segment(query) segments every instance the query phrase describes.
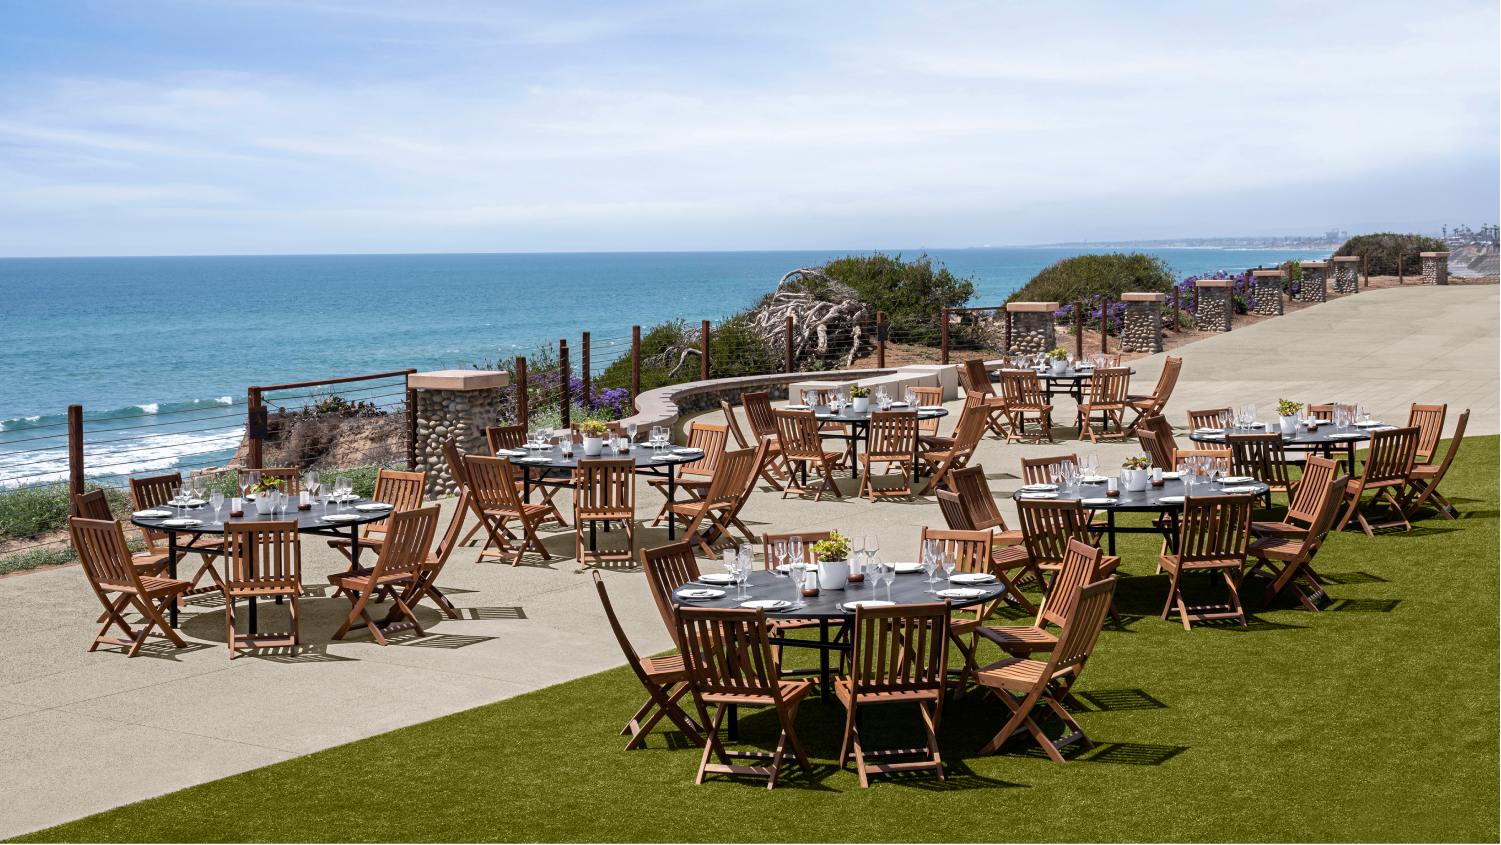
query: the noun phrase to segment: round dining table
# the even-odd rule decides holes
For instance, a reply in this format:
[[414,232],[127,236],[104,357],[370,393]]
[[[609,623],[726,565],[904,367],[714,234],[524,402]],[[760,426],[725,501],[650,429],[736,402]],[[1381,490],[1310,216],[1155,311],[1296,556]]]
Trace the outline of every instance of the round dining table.
[[[1353,471],[1356,444],[1371,441],[1373,431],[1388,430],[1396,427],[1377,423],[1370,426],[1349,426],[1341,431],[1331,422],[1323,422],[1313,431],[1307,431],[1305,426],[1298,427],[1291,436],[1282,435],[1284,449],[1308,452],[1322,452],[1326,458],[1332,459],[1334,450],[1339,449],[1345,453],[1348,468]],[[1249,427],[1234,427],[1227,429],[1197,429],[1190,433],[1190,440],[1196,443],[1227,444],[1226,434],[1264,434],[1269,432],[1281,434],[1280,425],[1257,423]]]
[[[230,517],[229,502],[225,502],[217,513],[204,501],[184,508],[167,505],[149,510],[171,510],[172,517],[143,517],[132,514],[131,524],[166,534],[168,547],[169,578],[178,579],[178,558],[190,554],[223,555],[222,549],[195,546],[197,537],[208,534],[224,534],[226,525],[296,520],[298,533],[348,540],[351,544],[351,570],[359,568],[360,547],[359,534],[364,525],[382,520],[391,514],[392,510],[362,511],[355,509],[362,504],[374,504],[373,499],[351,498],[340,504],[327,502],[312,505],[308,511],[298,510],[295,505],[289,506],[285,513],[259,514],[252,501],[246,501],[242,516]],[[249,616],[250,633],[256,633],[256,600],[251,597]],[[169,624],[175,628],[178,623],[178,605],[174,601],[169,608]],[[179,518],[198,520],[198,525],[168,524]],[[325,516],[343,513],[348,519],[326,520]],[[178,534],[192,535],[186,544],[179,544]],[[179,517],[179,513],[186,513],[187,517]]]
[[[564,456],[559,445],[549,444],[544,448],[531,447],[497,451],[496,456],[510,458],[515,466],[523,468],[523,501],[530,503],[532,487],[565,487],[571,489],[575,486],[571,480],[574,472],[580,465],[590,461],[631,459],[634,463],[636,473],[666,478],[668,487],[667,499],[669,503],[675,500],[677,467],[704,458],[703,450],[671,446],[656,448],[633,442],[626,453],[606,451],[598,456],[585,456],[582,444],[575,443],[571,455]],[[669,540],[675,540],[675,514],[668,510]]]
[[[1108,555],[1116,554],[1116,534],[1158,534],[1164,537],[1173,553],[1177,552],[1180,516],[1183,510],[1185,495],[1200,498],[1234,495],[1262,496],[1270,491],[1269,485],[1255,481],[1226,484],[1212,482],[1189,485],[1179,478],[1171,478],[1165,473],[1162,487],[1147,486],[1143,491],[1131,492],[1121,488],[1117,496],[1110,497],[1105,494],[1105,483],[1080,483],[1077,490],[1059,489],[1044,497],[1025,490],[1014,491],[1013,500],[1044,498],[1060,500],[1082,500],[1086,510],[1106,513],[1106,522],[1103,530],[1108,536]],[[1115,515],[1119,512],[1152,512],[1167,517],[1154,527],[1117,526]]]
[[[854,622],[855,610],[846,603],[864,600],[891,601],[898,605],[950,601],[953,608],[960,609],[993,601],[1005,595],[1005,587],[998,579],[992,583],[952,586],[977,592],[972,595],[947,597],[926,591],[932,588],[944,591],[950,587],[939,570],[936,584],[927,584],[927,575],[919,569],[911,572],[898,572],[890,585],[867,574],[864,582],[848,583],[844,589],[821,590],[817,597],[803,597],[794,587],[792,578],[774,569],[753,571],[746,582],[747,597],[736,598],[736,586],[718,582],[692,581],[674,592],[674,601],[687,607],[736,608],[746,601],[775,600],[804,603],[804,607],[763,608],[767,619],[775,621],[812,620],[817,622],[820,635],[818,641],[786,637],[772,637],[771,644],[787,647],[814,648],[820,651],[819,670],[796,670],[787,674],[817,674],[820,679],[821,694],[825,703],[831,699],[829,652],[848,652],[852,648],[846,628]],[[723,591],[723,596],[712,598],[690,598],[682,595],[684,590],[709,589]],[[914,565],[897,563],[900,568]]]
[[[820,433],[824,438],[849,440],[852,453],[858,456],[860,440],[865,439],[868,450],[869,431],[872,415],[880,410],[872,404],[866,411],[856,412],[850,404],[843,405],[838,412],[834,412],[829,405],[806,405],[788,404],[786,410],[806,410],[811,407],[819,423],[828,422],[847,424],[850,434]],[[918,421],[945,417],[949,412],[941,406],[920,406],[916,408]],[[913,438],[913,484],[918,482],[920,475],[919,450],[920,438]],[[912,410],[906,403],[894,403],[890,411],[898,412]],[[859,477],[858,461],[851,466],[852,477]],[[806,463],[803,467],[804,476],[803,483],[806,487]]]

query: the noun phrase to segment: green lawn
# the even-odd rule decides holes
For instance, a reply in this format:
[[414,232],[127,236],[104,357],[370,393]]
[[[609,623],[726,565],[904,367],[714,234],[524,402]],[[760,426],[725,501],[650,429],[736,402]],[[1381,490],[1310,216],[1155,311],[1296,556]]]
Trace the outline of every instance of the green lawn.
[[[1369,538],[1352,530],[1330,540],[1316,563],[1335,600],[1317,615],[1285,602],[1257,615],[1249,629],[1202,627],[1189,632],[1158,619],[1167,580],[1152,574],[1157,546],[1144,537],[1128,541],[1117,604],[1128,617],[1123,629],[1108,625],[1080,686],[1091,709],[1077,718],[1100,746],[1059,766],[1033,746],[1019,743],[985,759],[975,752],[1001,726],[1003,707],[972,693],[946,710],[940,738],[950,777],[879,778],[869,791],[834,766],[843,715],[839,705],[804,704],[796,725],[816,768],[811,776],[791,770],[772,794],[749,780],[691,783],[699,753],[675,733],[653,735],[646,749],[626,753],[616,731],[644,697],[627,669],[608,672],[138,803],[23,837],[23,841],[465,841],[479,840],[750,841],[1354,840],[1496,841],[1498,834],[1498,438],[1469,439],[1443,488],[1464,515],[1454,523],[1427,512],[1415,531]],[[913,739],[915,714],[896,712],[866,722],[872,744]],[[752,713],[741,718],[741,740],[766,747],[773,740],[774,717]],[[170,759],[122,768],[120,776],[144,776]]]

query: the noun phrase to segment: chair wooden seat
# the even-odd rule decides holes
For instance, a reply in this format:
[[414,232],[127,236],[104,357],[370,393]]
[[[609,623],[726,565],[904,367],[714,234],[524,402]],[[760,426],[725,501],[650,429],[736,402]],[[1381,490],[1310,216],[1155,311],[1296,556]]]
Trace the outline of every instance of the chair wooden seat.
[[[147,638],[166,638],[180,649],[187,645],[168,624],[162,613],[168,606],[191,587],[190,582],[144,575],[132,564],[121,522],[117,520],[94,520],[71,516],[68,521],[71,539],[86,578],[104,609],[101,627],[91,641],[87,651],[92,652],[101,644],[128,646],[127,657],[136,657]],[[139,630],[133,629],[121,614],[129,605],[145,616],[146,624]],[[118,627],[125,635],[121,638],[106,636],[112,627]]]
[[[1453,461],[1464,438],[1470,412],[1467,408],[1459,417],[1450,441],[1449,448],[1440,465],[1414,464],[1409,475],[1409,488],[1399,497],[1405,516],[1410,519],[1417,510],[1431,499],[1436,505],[1438,514],[1447,520],[1457,519],[1458,511],[1437,489]],[[1420,448],[1417,454],[1421,454],[1421,438]],[[1435,438],[1434,449],[1438,445]]]
[[[1322,494],[1338,473],[1338,462],[1317,456],[1308,457],[1301,479],[1291,496],[1288,509],[1282,521],[1273,522],[1253,522],[1250,528],[1252,533],[1258,537],[1299,538],[1306,536],[1309,526],[1313,523],[1322,500]],[[1342,492],[1345,488],[1343,482],[1340,487]]]
[[145,576],[140,579],[141,589],[141,594],[153,598],[180,592],[185,582],[179,579],[174,579],[150,576]]
[[985,626],[979,629],[979,634],[1006,651],[1011,652],[1027,652],[1050,651],[1056,645],[1057,639],[1055,635],[1037,626]]
[[[1347,482],[1345,488],[1346,509],[1338,524],[1338,530],[1343,530],[1355,519],[1368,537],[1374,537],[1375,529],[1402,526],[1407,532],[1412,530],[1405,504],[1399,497],[1409,486],[1421,429],[1417,425],[1403,428],[1374,432],[1368,446],[1363,470],[1360,476]],[[1379,522],[1369,520],[1359,507],[1365,491],[1376,491],[1372,504],[1384,501],[1387,506],[1386,520]]]
[[[1328,535],[1346,490],[1345,478],[1330,480],[1323,485],[1322,500],[1315,509],[1309,528],[1301,537],[1266,537],[1249,545],[1247,552],[1252,564],[1242,577],[1265,576],[1270,583],[1256,607],[1263,607],[1282,591],[1290,591],[1310,612],[1320,612],[1315,600],[1328,597],[1323,584],[1311,564]],[[1300,578],[1309,586],[1310,592],[1305,593],[1296,583]],[[1312,484],[1310,478],[1305,478],[1303,484]]]
[[1440,466],[1425,464],[1415,464],[1410,475],[1411,479],[1430,479],[1440,476]]
[[[941,696],[941,692],[937,690],[905,690],[897,691],[865,692],[861,694],[862,703],[869,704],[899,703],[910,702],[936,703]],[[848,706],[852,698],[851,681],[847,678],[840,678],[834,682],[834,691],[840,702]]]
[[1021,658],[1006,658],[981,668],[976,675],[977,680],[987,686],[999,686],[1007,689],[1016,690],[1028,689],[1036,685],[1043,676],[1047,664],[1038,661]]
[[[1159,555],[1159,565],[1171,578],[1168,595],[1161,616],[1165,621],[1176,610],[1185,630],[1191,630],[1191,622],[1234,619],[1246,628],[1245,612],[1238,592],[1245,568],[1253,496],[1248,495],[1189,497],[1185,499],[1177,554]],[[1183,579],[1188,573],[1217,573],[1227,586],[1228,598],[1225,604],[1188,606],[1184,598]]]
[[1243,566],[1243,562],[1240,558],[1230,557],[1202,560],[1181,561],[1181,555],[1161,555],[1164,569],[1170,572],[1177,571],[1190,571],[1224,569],[1228,568],[1238,570]]
[[1263,556],[1285,561],[1295,559],[1303,544],[1300,539],[1292,539],[1273,537],[1269,537],[1255,541],[1248,546],[1248,551],[1258,556]]
[[[421,506],[427,472],[409,472],[381,469],[378,473],[371,501],[381,502],[392,506],[391,514]],[[359,543],[360,550],[380,551],[390,514],[386,518],[365,524],[362,528]],[[340,538],[327,541],[327,546],[338,551],[353,564],[352,544],[349,539]]]
[[[867,430],[867,450],[858,459],[865,466],[861,481],[860,492],[867,493],[872,503],[878,497],[903,496],[912,499],[913,493],[909,479],[913,468],[918,423],[916,411],[877,411],[873,413]],[[894,464],[900,474],[900,486],[877,488],[874,483],[873,468],[876,463],[883,464],[884,473],[889,474]]]
[[[721,705],[772,706],[776,703],[772,694],[748,693],[707,693],[700,697],[703,704]],[[781,696],[784,703],[790,705],[799,701],[809,693],[813,687],[813,680],[789,680],[783,679],[778,681]]]
[[288,580],[247,586],[227,585],[225,589],[226,595],[234,597],[253,597],[283,595],[289,590],[300,588],[300,583]]
[[977,633],[1010,654],[1019,655],[1050,651],[1056,646],[1057,637],[1043,627],[1050,624],[1061,628],[1066,627],[1079,591],[1084,584],[1093,583],[1109,573],[1104,571],[1106,558],[1099,549],[1077,538],[1070,538],[1065,549],[1062,564],[1052,587],[1045,598],[1033,625],[1001,625],[980,627]]
[[[225,577],[222,585],[225,595],[226,633],[230,660],[236,659],[240,652],[264,648],[295,648],[300,644],[299,603],[301,593],[300,536],[297,530],[297,520],[287,520],[230,524],[225,526]],[[239,634],[235,629],[236,600],[244,598],[253,602],[262,598],[272,598],[289,603],[290,630],[279,633],[261,631],[253,634]]]
[[[327,579],[349,598],[352,605],[349,615],[332,638],[339,641],[356,623],[363,622],[379,645],[387,645],[386,635],[400,631],[414,630],[419,637],[426,635],[411,606],[421,595],[421,579],[427,567],[426,561],[440,510],[436,504],[425,508],[412,509],[393,514],[388,519],[385,542],[370,573],[334,573]],[[383,591],[392,595],[394,607],[384,619],[377,621],[369,614],[368,603],[375,594]],[[506,472],[506,486],[511,486]],[[397,593],[396,586],[405,588]]]
[[1252,522],[1250,528],[1251,532],[1260,537],[1279,537],[1292,538],[1305,536],[1307,532],[1307,527],[1285,522]]
[[372,585],[373,570],[363,569],[359,571],[335,573],[327,576],[327,580],[334,586],[347,590],[364,591],[372,586],[378,589],[390,585],[403,584],[412,580],[412,576],[407,573],[394,573],[376,578]]

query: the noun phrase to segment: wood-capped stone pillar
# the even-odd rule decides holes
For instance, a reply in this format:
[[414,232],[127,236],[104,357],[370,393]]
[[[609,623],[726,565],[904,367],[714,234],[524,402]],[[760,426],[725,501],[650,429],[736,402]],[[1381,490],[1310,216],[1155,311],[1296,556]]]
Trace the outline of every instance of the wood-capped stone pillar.
[[509,385],[509,374],[499,371],[446,370],[408,375],[408,387],[417,392],[416,468],[427,472],[425,499],[429,500],[457,495],[457,487],[442,448],[442,442],[452,435],[461,453],[489,455],[485,429],[501,423],[502,389]]
[[1343,294],[1356,293],[1358,289],[1358,285],[1360,266],[1360,256],[1337,256],[1332,259],[1334,270],[1331,288],[1334,292]]
[[1449,252],[1420,252],[1422,272],[1422,285],[1448,285],[1448,266]]
[[1254,284],[1253,294],[1254,302],[1252,309],[1255,314],[1265,316],[1280,316],[1284,313],[1283,298],[1283,290],[1287,274],[1285,270],[1257,270],[1252,273]]
[[1120,296],[1125,307],[1124,320],[1120,343],[1122,352],[1137,352],[1154,353],[1162,351],[1162,329],[1163,319],[1162,310],[1166,295],[1158,292],[1127,292]]
[[1231,330],[1231,320],[1233,313],[1233,279],[1203,279],[1196,282],[1196,298],[1195,323],[1200,330],[1227,332]]
[[1011,352],[1028,353],[1045,352],[1057,348],[1054,314],[1059,308],[1059,302],[1011,302],[1004,307],[1012,320]]
[[1327,300],[1327,281],[1328,263],[1321,261],[1300,262],[1301,272],[1301,278],[1295,299],[1304,302],[1323,302]]

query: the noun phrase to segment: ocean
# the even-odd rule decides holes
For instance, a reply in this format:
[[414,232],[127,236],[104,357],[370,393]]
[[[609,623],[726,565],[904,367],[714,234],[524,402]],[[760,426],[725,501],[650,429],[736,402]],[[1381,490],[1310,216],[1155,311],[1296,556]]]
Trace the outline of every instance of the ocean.
[[[188,455],[196,466],[227,457],[239,441],[246,387],[406,369],[446,369],[529,354],[540,344],[590,331],[596,347],[620,349],[634,323],[646,327],[670,319],[718,319],[748,306],[788,271],[863,250],[832,251],[627,253],[269,256],[0,259],[0,333],[7,351],[0,359],[0,486],[64,479],[67,465],[62,436],[67,405],[82,404],[86,423],[86,465],[108,476],[173,469]],[[998,304],[1044,267],[1064,257],[1093,250],[1036,248],[927,250],[957,275],[975,278],[977,306]],[[1328,251],[1155,249],[1182,277],[1327,256]],[[882,250],[912,258],[923,250]]]

